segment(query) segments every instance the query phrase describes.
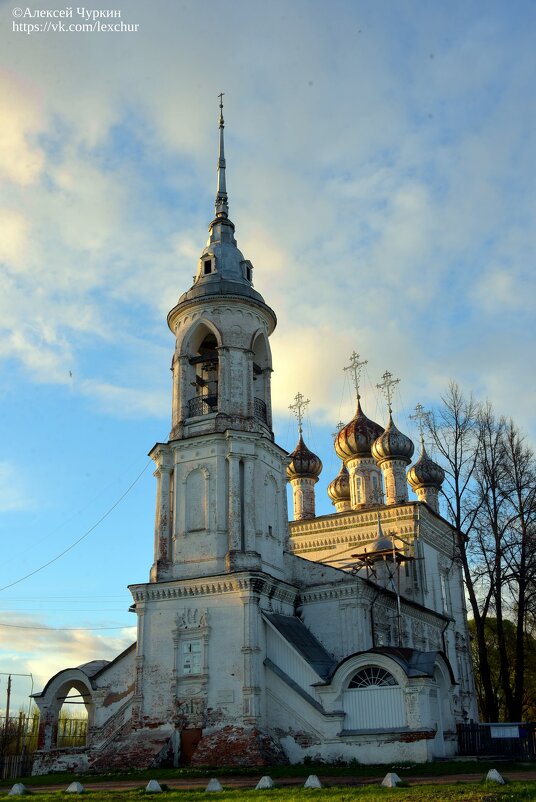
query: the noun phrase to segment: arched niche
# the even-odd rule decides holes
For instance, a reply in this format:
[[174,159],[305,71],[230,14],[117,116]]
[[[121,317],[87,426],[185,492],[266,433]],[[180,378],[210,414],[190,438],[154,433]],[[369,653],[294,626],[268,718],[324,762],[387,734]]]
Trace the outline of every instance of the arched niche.
[[186,507],[186,530],[190,532],[203,531],[207,529],[208,509],[208,470],[201,468],[196,468],[187,475],[185,482],[184,502]]
[[279,531],[279,491],[277,481],[270,472],[265,478],[264,486],[265,494],[266,526],[265,534],[280,539],[281,534]]

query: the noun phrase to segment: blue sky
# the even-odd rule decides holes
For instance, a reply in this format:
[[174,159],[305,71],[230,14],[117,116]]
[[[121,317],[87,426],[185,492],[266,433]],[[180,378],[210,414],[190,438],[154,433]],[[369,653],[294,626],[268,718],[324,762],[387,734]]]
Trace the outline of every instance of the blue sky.
[[[224,90],[230,207],[240,248],[255,266],[255,285],[276,312],[280,323],[272,339],[277,440],[290,451],[297,434],[287,409],[298,389],[311,399],[304,435],[325,463],[317,494],[319,513],[332,511],[324,489],[339,468],[329,437],[337,421],[351,418],[354,400],[342,370],[354,348],[369,361],[364,379],[364,406],[371,417],[383,422],[386,409],[374,386],[386,368],[402,380],[394,403],[397,425],[417,439],[410,413],[417,402],[433,407],[451,378],[514,419],[534,443],[534,330],[535,104],[533,91],[535,7],[531,2],[341,2],[233,0],[224,6],[211,0],[120,0],[91,7],[120,10],[124,22],[140,24],[137,33],[24,33],[13,31],[13,4],[0,0],[0,266],[0,396],[2,404],[0,459],[0,586],[9,585],[62,552],[96,523],[145,468],[150,447],[169,433],[171,336],[164,318],[190,283],[213,210],[217,138],[217,94]],[[93,532],[51,566],[0,592],[0,628],[0,670],[33,674],[37,688],[56,669],[96,657],[111,658],[133,639],[127,584],[147,579],[151,558],[155,482],[149,465],[123,501]],[[29,8],[63,9],[60,3],[40,0]],[[17,704],[28,690],[22,677],[16,683]],[[0,708],[6,679],[0,676]]]

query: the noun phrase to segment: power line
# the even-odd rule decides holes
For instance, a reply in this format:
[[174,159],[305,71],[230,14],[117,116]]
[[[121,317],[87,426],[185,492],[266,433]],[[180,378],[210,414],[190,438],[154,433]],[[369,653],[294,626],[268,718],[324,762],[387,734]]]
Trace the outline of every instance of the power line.
[[46,612],[50,613],[65,612],[75,612],[79,613],[86,612],[97,612],[101,613],[106,612],[118,612],[125,611],[125,607],[115,608],[54,608],[46,609],[42,606],[37,608],[0,608],[0,613],[7,612],[11,613],[34,612]]
[[58,628],[43,626],[21,625],[17,625],[0,622],[0,627],[4,627],[8,628],[17,629],[42,630],[50,632],[63,631],[85,631],[108,630],[122,630],[131,628],[136,625],[129,625],[105,627],[87,627],[65,628]]
[[129,493],[152,462],[150,459],[143,469],[116,502],[104,513],[98,521],[73,543],[49,561],[20,578],[0,588],[0,592],[16,585],[39,572],[55,562],[71,550],[83,540],[102,523]]
[[124,599],[126,594],[117,594],[114,596],[95,596],[88,594],[85,596],[9,596],[7,600],[16,602],[21,601],[50,601],[56,599],[75,601],[78,599],[82,601],[95,601],[98,599]]

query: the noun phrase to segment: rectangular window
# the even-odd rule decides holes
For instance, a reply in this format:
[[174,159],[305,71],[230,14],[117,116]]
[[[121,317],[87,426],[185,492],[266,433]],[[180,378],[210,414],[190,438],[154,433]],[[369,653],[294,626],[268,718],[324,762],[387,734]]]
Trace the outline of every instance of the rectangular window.
[[197,640],[183,641],[181,648],[181,655],[182,659],[181,663],[182,667],[182,673],[186,675],[201,673],[202,666],[201,663],[201,642],[198,638]]
[[211,273],[212,264],[211,260],[206,260],[204,263],[204,274],[206,275]]

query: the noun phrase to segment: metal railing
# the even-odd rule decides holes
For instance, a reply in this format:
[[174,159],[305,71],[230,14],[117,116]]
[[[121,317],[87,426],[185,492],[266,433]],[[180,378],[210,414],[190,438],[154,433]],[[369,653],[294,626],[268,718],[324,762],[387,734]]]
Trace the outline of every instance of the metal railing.
[[[188,401],[188,417],[193,417],[204,416],[218,411],[218,400],[217,396],[196,396]],[[267,424],[267,405],[262,399],[254,397],[254,416]]]
[[516,760],[525,760],[532,761],[536,760],[536,723],[531,722],[514,724],[508,723],[470,723],[457,725],[458,751],[458,756],[494,756]]
[[194,417],[207,415],[217,411],[217,396],[196,396],[188,401],[188,417]]
[[88,723],[87,719],[60,719],[58,720],[57,743],[58,748],[78,747],[85,746],[87,742]]

